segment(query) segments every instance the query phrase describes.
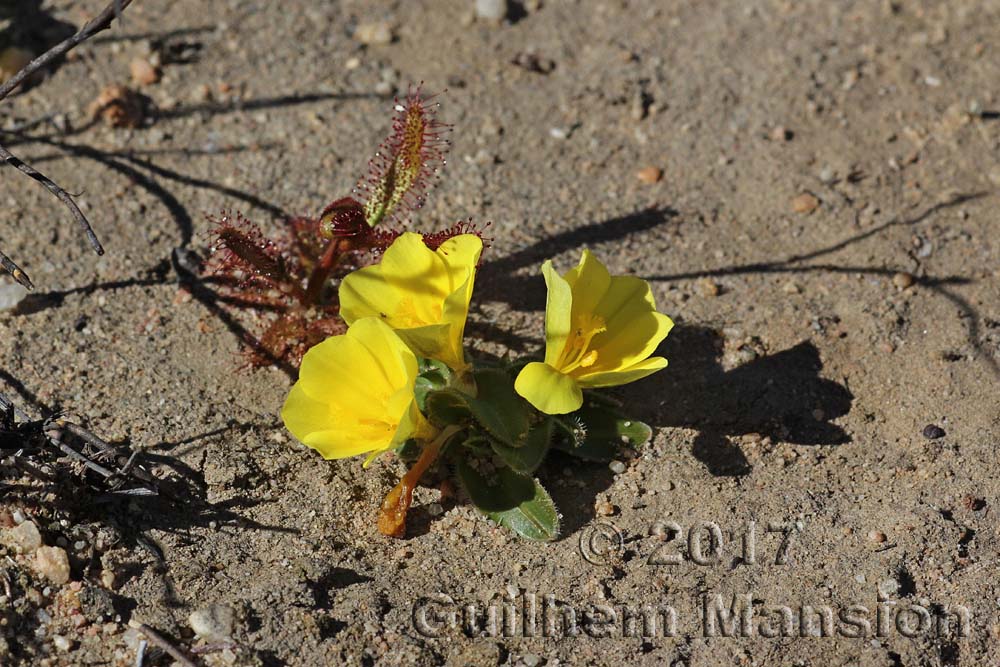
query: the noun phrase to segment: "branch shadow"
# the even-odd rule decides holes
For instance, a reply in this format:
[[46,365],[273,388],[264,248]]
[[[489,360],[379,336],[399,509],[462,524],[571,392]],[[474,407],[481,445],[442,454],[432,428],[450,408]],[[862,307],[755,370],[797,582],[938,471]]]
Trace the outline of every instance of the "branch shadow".
[[90,44],[108,44],[128,42],[152,41],[156,43],[164,43],[174,39],[212,33],[216,30],[215,26],[205,25],[185,28],[178,28],[166,31],[133,33],[119,32],[96,36],[90,40]]
[[545,292],[540,273],[525,276],[517,275],[518,271],[526,267],[537,268],[546,260],[558,254],[584,245],[611,242],[658,227],[680,214],[672,207],[650,207],[636,212],[561,232],[551,237],[547,237],[511,254],[486,263],[480,267],[477,277],[477,299],[505,303],[519,311],[537,311],[545,308]]
[[[32,468],[48,470],[43,477],[35,477],[35,484],[17,485],[19,503],[27,507],[54,509],[73,518],[74,523],[92,523],[113,526],[130,546],[143,546],[165,565],[161,550],[148,533],[153,530],[190,537],[192,528],[217,528],[221,526],[281,533],[298,533],[297,529],[261,523],[243,516],[242,512],[267,502],[239,496],[225,502],[212,502],[207,499],[208,486],[202,473],[174,455],[155,452],[173,450],[179,446],[221,436],[235,429],[246,431],[255,425],[233,420],[223,427],[188,437],[173,443],[160,443],[146,450],[134,450],[128,438],[106,444],[109,450],[129,459],[134,456],[150,485],[143,489],[124,491],[108,484],[96,484],[86,471],[62,464],[40,452],[37,441],[49,437],[42,434],[45,420],[33,420],[17,408],[11,400],[0,394],[0,408],[17,416],[17,420],[6,425],[9,435],[20,435],[22,441],[7,443],[7,448],[26,450],[25,456],[34,457]],[[7,371],[0,370],[0,379],[28,401],[40,414],[51,417],[57,414],[40,403],[24,385]],[[23,475],[22,471],[15,474],[18,480]]]
[[[0,49],[10,46],[15,46],[26,49],[34,54],[41,54],[76,32],[76,27],[53,16],[43,5],[42,0],[19,0],[12,3],[4,3],[4,7],[0,10],[0,18],[9,19],[4,29],[0,33]],[[66,58],[62,57],[54,62],[51,69],[57,68]],[[28,77],[32,80],[29,84],[37,81],[37,77]]]
[[[665,282],[703,278],[755,274],[805,273],[819,272],[825,273],[862,274],[889,277],[898,273],[900,269],[868,266],[854,266],[831,263],[801,263],[831,254],[897,226],[908,227],[918,224],[942,210],[988,196],[984,191],[957,196],[929,207],[919,215],[908,219],[893,219],[837,243],[806,253],[793,255],[781,260],[743,264],[704,270],[644,276],[645,280]],[[939,277],[933,276],[915,276],[916,283],[949,300],[959,308],[968,324],[968,341],[993,374],[1000,379],[1000,361],[982,346],[979,312],[966,300],[947,287],[975,283],[973,279],[959,275]]]
[[212,116],[234,113],[288,107],[334,100],[375,99],[392,99],[392,96],[375,93],[348,92],[344,93],[320,93],[292,94],[246,100],[236,99],[226,102],[207,102],[190,105],[183,105],[169,109],[153,109],[151,115],[154,120],[164,120],[182,118],[195,115]]

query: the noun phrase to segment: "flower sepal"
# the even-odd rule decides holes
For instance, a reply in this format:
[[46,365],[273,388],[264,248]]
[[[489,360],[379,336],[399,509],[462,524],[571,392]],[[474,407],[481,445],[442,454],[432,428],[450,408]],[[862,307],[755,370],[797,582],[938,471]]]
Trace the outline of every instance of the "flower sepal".
[[584,407],[572,414],[552,418],[556,428],[552,444],[553,448],[587,461],[606,462],[620,456],[622,447],[626,446],[637,447],[647,443],[652,437],[652,430],[650,426],[641,421],[628,418],[620,414],[606,399],[594,400],[597,393],[587,391]]

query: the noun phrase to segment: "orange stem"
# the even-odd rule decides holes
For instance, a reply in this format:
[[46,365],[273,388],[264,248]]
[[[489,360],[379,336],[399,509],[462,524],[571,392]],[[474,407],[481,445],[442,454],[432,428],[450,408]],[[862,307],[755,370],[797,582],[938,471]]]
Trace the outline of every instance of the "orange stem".
[[459,427],[451,426],[444,430],[431,442],[426,445],[417,461],[398,483],[386,496],[381,505],[377,522],[378,528],[383,535],[399,538],[404,537],[406,516],[412,502],[412,495],[419,482],[420,478],[438,457],[443,446],[452,435],[457,431]]

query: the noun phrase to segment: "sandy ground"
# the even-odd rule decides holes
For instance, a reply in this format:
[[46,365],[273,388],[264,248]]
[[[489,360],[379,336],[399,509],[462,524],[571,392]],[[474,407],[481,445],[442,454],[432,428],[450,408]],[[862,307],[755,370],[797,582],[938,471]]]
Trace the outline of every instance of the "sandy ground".
[[[147,451],[160,472],[190,485],[195,499],[181,506],[135,501],[115,505],[10,487],[1,502],[36,520],[46,544],[68,545],[75,585],[48,586],[20,556],[1,561],[14,590],[0,608],[3,664],[134,665],[137,639],[127,621],[145,621],[188,650],[192,610],[231,608],[234,648],[199,656],[200,664],[318,664],[981,665],[1000,659],[997,534],[1000,347],[1000,251],[996,215],[1000,168],[1000,2],[612,2],[555,0],[518,4],[504,24],[474,21],[470,2],[136,2],[121,27],[84,46],[40,85],[4,103],[5,124],[58,115],[7,146],[79,196],[109,252],[101,259],[89,252],[55,199],[13,170],[3,171],[1,248],[24,265],[38,288],[15,312],[0,314],[1,388],[29,411],[71,409],[102,435]],[[287,214],[311,213],[349,191],[389,124],[393,93],[417,81],[442,95],[441,119],[455,126],[450,163],[413,229],[432,230],[461,219],[492,222],[493,241],[478,282],[469,334],[475,350],[534,354],[541,345],[544,291],[537,267],[550,256],[565,269],[589,246],[616,272],[644,276],[677,326],[662,348],[670,368],[618,393],[634,415],[657,427],[654,443],[621,456],[625,471],[555,459],[540,472],[564,514],[564,535],[552,544],[523,543],[479,517],[461,498],[443,503],[435,486],[419,490],[408,540],[391,541],[374,530],[376,505],[404,468],[398,461],[328,463],[290,443],[276,415],[291,382],[281,370],[241,371],[233,323],[257,326],[241,313],[226,320],[183,287],[173,257],[204,256],[211,241],[205,215],[232,207],[273,231]],[[161,82],[140,89],[157,110],[134,131],[88,123],[87,106],[107,83],[128,83],[130,59],[167,53]],[[79,26],[102,2],[46,3],[53,18]],[[352,35],[359,23],[386,21],[395,33],[391,44],[361,45]],[[463,621],[466,605],[493,609],[511,625],[490,628]],[[636,177],[647,166],[663,170],[655,184]],[[931,423],[945,434],[932,440],[922,434]],[[530,71],[533,53],[551,72]],[[171,663],[151,652],[146,665]]]

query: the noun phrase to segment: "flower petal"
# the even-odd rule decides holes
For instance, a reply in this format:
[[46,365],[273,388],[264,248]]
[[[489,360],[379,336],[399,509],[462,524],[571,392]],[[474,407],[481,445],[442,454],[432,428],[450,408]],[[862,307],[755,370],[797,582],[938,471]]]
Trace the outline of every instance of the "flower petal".
[[526,365],[519,374],[515,382],[515,391],[540,411],[547,414],[565,414],[581,408],[583,401],[582,391],[573,378],[560,372],[547,364],[539,362],[533,362]]
[[343,335],[331,337],[310,349],[304,357],[300,369],[299,379],[295,386],[311,399],[329,403],[334,396],[338,397],[337,403],[343,405],[355,404],[364,413],[373,405],[377,405],[381,399],[377,389],[389,385],[380,365],[372,365],[372,356],[359,341],[352,336]]
[[363,317],[379,317],[387,322],[391,314],[398,310],[400,295],[388,287],[382,276],[381,270],[378,264],[353,271],[342,279],[339,289],[340,313],[349,326]]
[[483,247],[482,241],[478,236],[466,234],[445,241],[438,250],[448,268],[452,291],[445,300],[443,307],[442,320],[450,325],[448,359],[441,358],[451,369],[458,369],[465,366],[463,347],[462,342],[475,282],[476,269]]
[[[666,315],[656,312],[652,294],[647,282],[638,278],[629,276],[617,276],[612,279],[610,287],[597,307],[597,314],[605,320],[608,329],[593,339],[592,347],[599,350],[598,360],[587,372],[594,373],[624,368],[645,359],[654,352],[673,327],[673,322]],[[582,378],[586,373],[576,373]]]
[[573,297],[573,322],[578,321],[579,316],[597,312],[597,307],[610,286],[612,279],[607,269],[590,251],[585,249],[577,266],[567,272],[564,278],[571,288]]
[[297,439],[320,452],[326,458],[343,458],[367,452],[382,452],[417,434],[426,435],[423,419],[416,407],[414,384],[419,370],[415,355],[393,330],[378,318],[362,318],[354,323],[344,335],[332,337],[309,350],[303,359],[299,379],[290,391],[281,414],[287,428]]
[[405,232],[390,245],[383,255],[378,265],[386,282],[401,293],[412,306],[415,315],[427,323],[437,321],[440,316],[442,303],[451,291],[448,268],[441,256],[427,247],[421,235],[413,232]]
[[406,329],[400,329],[396,331],[399,337],[404,340],[411,350],[421,357],[436,359],[453,368],[464,365],[464,362],[457,358],[453,347],[450,343],[453,337],[451,331],[451,324],[431,324],[424,326]]
[[643,378],[665,368],[668,364],[667,359],[660,357],[652,357],[626,368],[591,374],[577,379],[580,387],[589,388],[610,387],[624,385]]
[[546,343],[545,362],[553,366],[558,363],[568,338],[571,328],[573,297],[571,288],[568,282],[556,272],[550,260],[546,260],[542,267],[542,271],[548,290],[547,295],[545,323]]

